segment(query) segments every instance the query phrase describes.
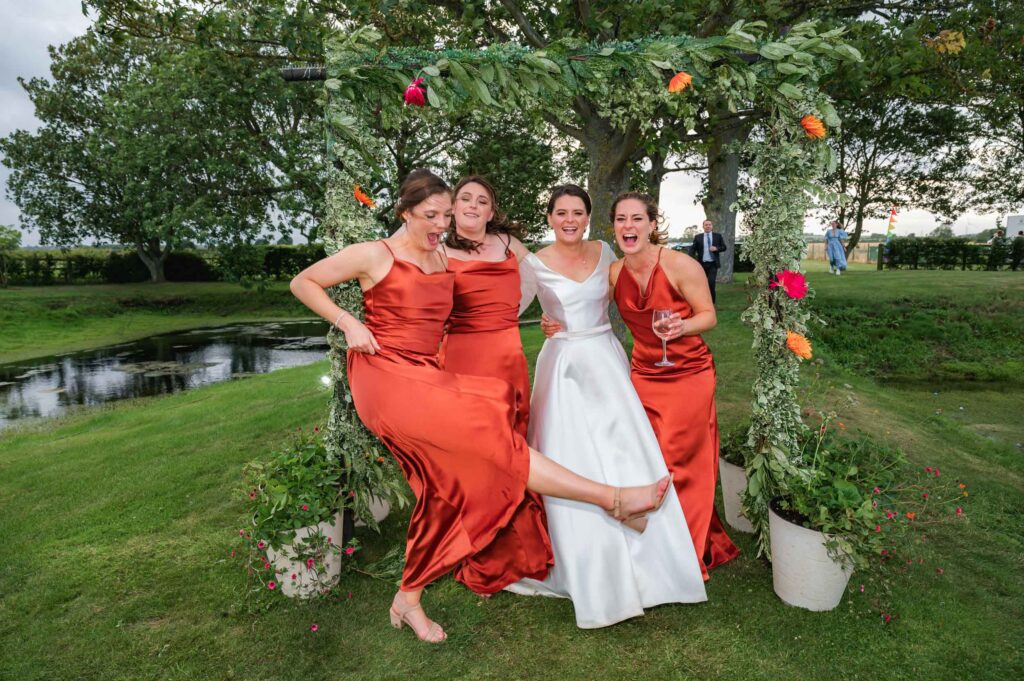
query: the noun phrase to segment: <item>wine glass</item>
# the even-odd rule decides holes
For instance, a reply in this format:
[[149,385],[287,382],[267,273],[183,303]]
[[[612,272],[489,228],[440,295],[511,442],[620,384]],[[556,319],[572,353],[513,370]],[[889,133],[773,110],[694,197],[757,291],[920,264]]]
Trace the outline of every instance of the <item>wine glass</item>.
[[673,314],[672,310],[666,309],[654,309],[652,317],[652,328],[656,336],[660,338],[662,342],[663,354],[662,360],[654,364],[655,366],[662,367],[667,367],[674,366],[674,362],[669,361],[667,357],[667,340],[670,334],[668,328],[668,320]]

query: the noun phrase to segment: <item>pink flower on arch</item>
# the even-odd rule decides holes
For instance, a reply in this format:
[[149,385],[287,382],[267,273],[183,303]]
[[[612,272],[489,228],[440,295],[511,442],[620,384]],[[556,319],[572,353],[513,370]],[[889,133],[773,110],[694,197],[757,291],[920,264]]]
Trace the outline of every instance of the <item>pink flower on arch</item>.
[[308,509],[308,504],[303,504],[301,508],[302,511],[307,511]]
[[240,537],[245,537],[245,531],[244,529],[240,529],[239,532]]
[[267,584],[267,589],[272,590],[276,589],[277,585],[275,581],[269,581]]
[[297,579],[297,575],[296,573],[292,573],[290,578],[293,580],[295,580]]
[[876,486],[873,490],[873,494],[880,494],[881,492],[880,488]]
[[881,532],[882,530],[881,525],[877,525],[876,523],[875,531],[877,532]]
[[345,554],[347,555],[351,555],[355,552],[355,548],[351,547],[349,547],[345,549]]
[[310,631],[314,633],[316,633],[317,632],[319,627],[316,623],[312,623],[310,627]]
[[313,558],[308,558],[306,564],[307,564],[307,568],[311,568],[310,569],[314,567],[315,562]]
[[413,80],[407,87],[404,93],[404,104],[420,107],[424,107],[426,104],[425,96],[427,87],[423,85],[424,79],[420,77]]
[[260,540],[257,544],[257,548],[260,549],[264,549],[266,545],[266,543],[264,541]]
[[886,515],[887,519],[891,520],[895,518],[896,517],[896,513],[890,510],[886,510]]
[[963,511],[962,507],[957,507],[956,510],[956,515],[959,517],[963,515]]
[[773,288],[782,287],[788,297],[798,300],[806,297],[809,288],[806,279],[803,274],[795,271],[788,270],[784,270],[776,274],[774,279],[768,287]]

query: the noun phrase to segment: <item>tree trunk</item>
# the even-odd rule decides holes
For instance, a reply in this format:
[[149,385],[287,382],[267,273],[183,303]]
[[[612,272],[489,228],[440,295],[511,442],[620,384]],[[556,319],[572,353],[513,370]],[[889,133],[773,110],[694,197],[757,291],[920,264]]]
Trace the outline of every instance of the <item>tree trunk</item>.
[[[582,141],[589,158],[588,189],[592,202],[589,238],[593,240],[602,240],[617,248],[609,213],[614,200],[620,193],[629,190],[629,164],[637,145],[636,129],[632,128],[626,132],[619,131],[602,119],[593,116],[587,121],[586,132]],[[609,303],[609,314],[614,333],[622,342],[626,337],[626,327],[615,305]]]
[[635,135],[616,131],[603,121],[599,120],[588,125],[588,134],[584,142],[589,161],[588,190],[592,200],[592,209],[590,225],[590,238],[605,241],[614,246],[615,240],[609,215],[612,203],[619,194],[629,190],[629,159],[635,146]]
[[654,198],[656,202],[660,202],[660,188],[662,180],[666,172],[665,166],[666,156],[662,151],[657,151],[647,156],[652,166],[644,172],[647,188],[647,193]]
[[[855,226],[852,234],[848,240],[845,250],[847,257],[850,254],[859,242],[862,232],[864,224],[866,206],[862,203],[858,203],[855,214]],[[880,253],[879,258],[882,258]]]
[[[707,153],[708,169],[707,192],[702,202],[707,218],[713,222],[715,231],[721,233],[728,249],[722,258],[717,278],[719,282],[729,283],[733,281],[735,251],[736,213],[729,208],[737,201],[740,155],[731,145],[745,140],[751,129],[750,124],[742,121],[731,120],[725,123],[713,126]],[[712,109],[712,116],[719,115],[725,116],[732,115],[725,109]]]
[[166,281],[164,270],[164,265],[168,252],[165,250],[161,250],[159,241],[154,239],[145,244],[141,243],[136,244],[137,253],[149,271],[150,275],[150,281],[156,283],[161,283]]

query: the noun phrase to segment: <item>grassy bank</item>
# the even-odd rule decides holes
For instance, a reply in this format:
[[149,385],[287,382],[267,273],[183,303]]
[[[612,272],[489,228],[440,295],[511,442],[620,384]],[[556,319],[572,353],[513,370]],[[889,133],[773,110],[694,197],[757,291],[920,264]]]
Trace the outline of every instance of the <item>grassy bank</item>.
[[[451,634],[445,646],[429,647],[388,626],[386,610],[394,586],[360,576],[347,579],[336,599],[308,604],[278,600],[267,610],[243,600],[245,575],[230,554],[242,522],[239,469],[323,415],[328,394],[318,381],[323,365],[286,370],[167,397],[135,401],[0,435],[0,533],[4,554],[0,599],[0,678],[164,679],[515,678],[847,679],[1020,678],[1024,673],[1019,644],[1024,637],[1024,584],[1020,575],[1024,472],[1020,411],[1024,392],[1017,383],[990,384],[967,380],[891,384],[855,369],[875,348],[843,349],[818,340],[815,347],[824,362],[805,365],[805,405],[837,410],[850,430],[862,429],[905,448],[912,460],[965,480],[973,494],[965,522],[936,528],[913,557],[920,557],[895,584],[896,621],[885,627],[856,583],[835,612],[817,614],[786,607],[772,593],[770,568],[755,557],[750,537],[732,532],[744,554],[712,574],[705,605],[657,607],[645,616],[604,630],[577,630],[569,602],[500,595],[483,602],[446,578],[429,590],[430,611]],[[872,297],[881,308],[902,297],[923,301],[945,296],[961,307],[996,286],[1022,299],[1024,277],[1005,282],[998,273],[921,282],[919,273],[853,272],[843,277],[813,276],[817,307]],[[746,302],[741,284],[722,288],[720,326],[707,336],[718,361],[720,417],[725,428],[739,423],[748,408],[750,379],[749,334],[737,319]],[[363,531],[365,558],[374,558],[403,536],[405,518],[391,517],[382,537]],[[907,344],[917,332],[897,326],[874,342]],[[532,355],[540,345],[537,329],[523,335]]]
[[222,283],[176,283],[0,288],[0,363],[123,342],[159,333],[246,320],[306,317],[311,316],[291,295],[285,283],[275,282],[263,293],[245,290],[236,284]]

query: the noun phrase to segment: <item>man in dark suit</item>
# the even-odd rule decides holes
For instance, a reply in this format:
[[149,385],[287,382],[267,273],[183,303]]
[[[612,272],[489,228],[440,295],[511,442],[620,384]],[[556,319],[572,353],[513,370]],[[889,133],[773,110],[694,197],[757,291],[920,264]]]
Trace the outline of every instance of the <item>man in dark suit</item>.
[[720,263],[720,254],[726,252],[727,248],[724,239],[720,233],[713,232],[713,222],[705,219],[702,226],[704,231],[696,235],[689,253],[702,265],[706,274],[711,295],[714,303],[716,298],[715,282]]

